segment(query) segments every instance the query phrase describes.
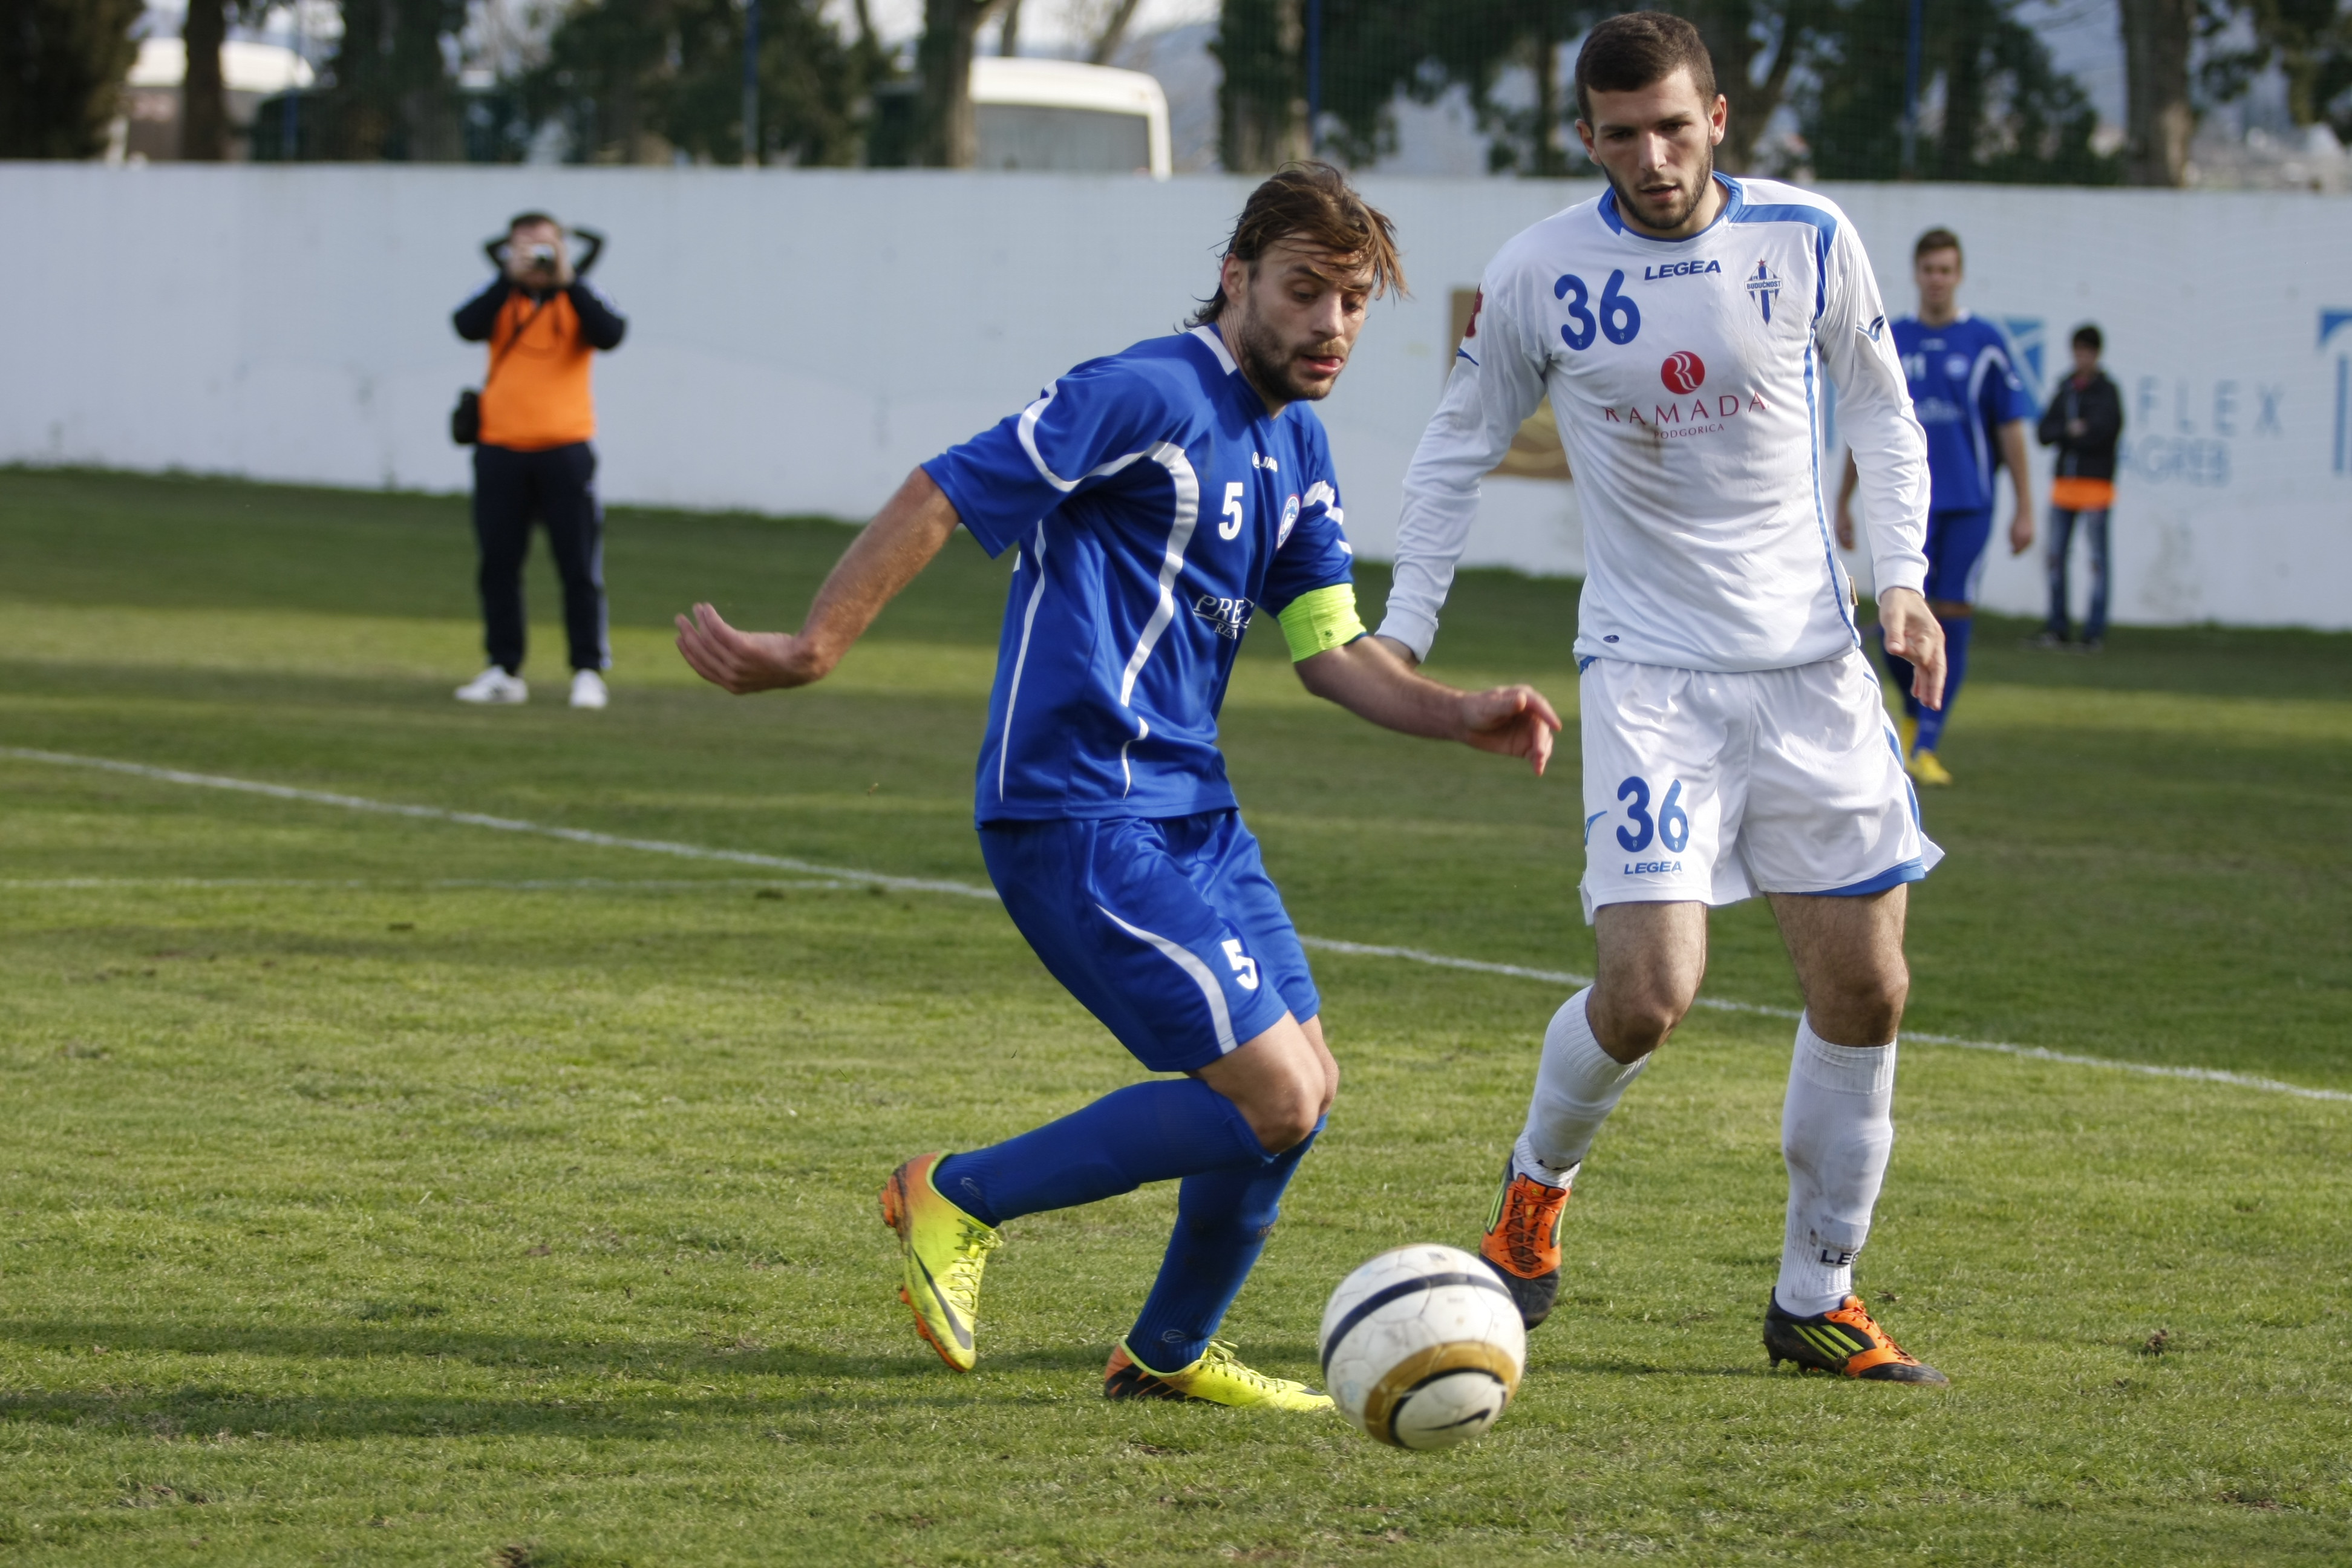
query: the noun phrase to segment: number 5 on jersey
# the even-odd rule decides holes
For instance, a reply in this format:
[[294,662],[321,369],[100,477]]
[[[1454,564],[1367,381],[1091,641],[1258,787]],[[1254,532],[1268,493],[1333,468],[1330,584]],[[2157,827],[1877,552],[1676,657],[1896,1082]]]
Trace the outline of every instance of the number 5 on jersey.
[[1240,939],[1228,939],[1223,942],[1223,949],[1236,977],[1236,982],[1244,990],[1255,992],[1260,984],[1259,970],[1256,960],[1245,954]]
[[1243,528],[1245,487],[1244,481],[1229,481],[1225,487],[1223,510],[1223,519],[1218,527],[1219,538],[1228,541],[1235,539]]

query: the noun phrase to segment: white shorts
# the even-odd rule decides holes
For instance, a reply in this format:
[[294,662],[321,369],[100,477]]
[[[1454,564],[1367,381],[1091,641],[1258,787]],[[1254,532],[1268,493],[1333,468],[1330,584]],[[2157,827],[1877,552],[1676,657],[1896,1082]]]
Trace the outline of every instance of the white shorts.
[[1580,889],[1588,923],[1599,906],[1622,902],[1696,901],[1723,906],[1764,892],[1862,896],[1923,878],[1944,856],[1921,830],[1917,803],[1874,672],[1857,649],[1836,658],[1785,669],[1726,674],[1592,658],[1585,664],[1580,686],[1587,864]]

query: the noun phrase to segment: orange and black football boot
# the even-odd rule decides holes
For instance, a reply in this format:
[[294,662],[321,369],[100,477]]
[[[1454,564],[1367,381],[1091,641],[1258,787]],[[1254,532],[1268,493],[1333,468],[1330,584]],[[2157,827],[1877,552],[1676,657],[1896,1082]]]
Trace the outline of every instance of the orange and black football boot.
[[1559,1236],[1570,1189],[1548,1185],[1515,1173],[1513,1160],[1507,1156],[1502,1180],[1479,1250],[1481,1257],[1496,1271],[1517,1304],[1526,1329],[1534,1330],[1550,1314],[1558,1293],[1561,1257]]
[[1859,1295],[1848,1294],[1837,1308],[1823,1313],[1801,1317],[1785,1311],[1774,1297],[1769,1304],[1762,1340],[1774,1369],[1785,1359],[1806,1370],[1817,1370],[1857,1379],[1927,1385],[1948,1385],[1948,1375],[1906,1353],[1872,1318]]

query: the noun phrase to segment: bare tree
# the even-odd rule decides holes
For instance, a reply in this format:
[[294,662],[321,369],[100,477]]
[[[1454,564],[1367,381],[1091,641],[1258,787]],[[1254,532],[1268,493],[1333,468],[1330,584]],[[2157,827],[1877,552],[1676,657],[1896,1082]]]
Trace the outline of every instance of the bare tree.
[[2195,22],[2195,0],[2120,0],[2120,27],[2125,47],[2127,81],[2126,179],[2137,185],[2179,186],[2186,182],[2189,142],[2196,121],[2189,96],[2189,57]]
[[1127,33],[1141,0],[1118,0],[1097,33],[1088,54],[1088,62],[1097,66],[1108,65],[1125,42]]

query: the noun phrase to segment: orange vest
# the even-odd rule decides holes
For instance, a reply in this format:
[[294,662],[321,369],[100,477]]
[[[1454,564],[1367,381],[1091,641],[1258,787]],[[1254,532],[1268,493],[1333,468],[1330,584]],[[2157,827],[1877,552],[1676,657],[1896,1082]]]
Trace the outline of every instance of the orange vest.
[[558,292],[538,304],[518,289],[504,302],[488,339],[491,366],[480,397],[480,444],[520,450],[540,450],[590,440],[595,432],[591,384],[592,349],[583,335],[578,314],[566,293]]

